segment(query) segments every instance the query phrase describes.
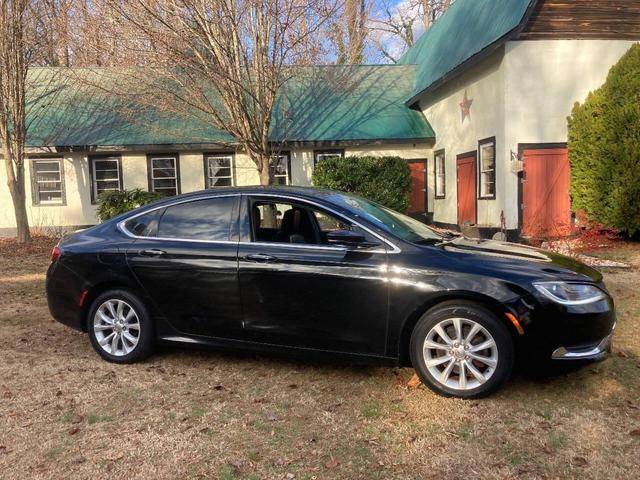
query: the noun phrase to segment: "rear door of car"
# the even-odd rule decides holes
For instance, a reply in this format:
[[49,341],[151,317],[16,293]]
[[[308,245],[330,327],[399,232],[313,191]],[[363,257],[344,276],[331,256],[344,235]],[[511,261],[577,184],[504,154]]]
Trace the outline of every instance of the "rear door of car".
[[133,273],[155,304],[160,314],[177,330],[183,333],[224,338],[241,338],[242,329],[240,299],[237,272],[237,253],[238,241],[237,230],[239,195],[218,195],[213,197],[195,199],[177,203],[140,218],[141,225],[136,226],[135,221],[124,225],[136,238],[127,252],[127,261]]
[[[385,355],[388,297],[388,284],[385,277],[385,269],[387,261],[386,245],[381,239],[363,231],[376,246],[370,248],[354,249],[328,244],[320,236],[315,243],[310,237],[312,233],[305,231],[282,233],[283,224],[293,220],[301,224],[300,212],[313,212],[314,228],[319,229],[318,218],[330,228],[334,222],[343,222],[346,226],[340,228],[360,228],[350,220],[323,206],[299,198],[257,195],[243,196],[240,221],[239,278],[243,310],[244,335],[246,340],[277,345],[374,355]],[[275,218],[265,219],[265,212],[270,210]],[[256,207],[273,205],[257,213]],[[257,232],[256,223],[263,225]]]

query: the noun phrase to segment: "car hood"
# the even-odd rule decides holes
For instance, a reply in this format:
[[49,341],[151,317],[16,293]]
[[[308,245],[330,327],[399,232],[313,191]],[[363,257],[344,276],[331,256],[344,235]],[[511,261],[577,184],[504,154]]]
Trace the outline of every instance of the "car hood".
[[593,268],[573,258],[553,252],[520,244],[503,242],[491,240],[479,240],[460,237],[442,244],[443,249],[448,252],[464,254],[471,254],[485,257],[483,262],[480,258],[485,268],[496,268],[502,271],[513,269],[517,270],[518,274],[529,274],[534,277],[541,278],[549,277],[555,279],[572,281],[589,280],[596,283],[602,282],[602,274]]

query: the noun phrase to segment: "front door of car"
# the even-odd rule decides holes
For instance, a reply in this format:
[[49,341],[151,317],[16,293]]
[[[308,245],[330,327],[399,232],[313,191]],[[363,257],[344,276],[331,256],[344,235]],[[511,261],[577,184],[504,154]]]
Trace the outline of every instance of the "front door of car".
[[[243,196],[240,221],[239,275],[243,312],[244,335],[247,340],[269,344],[376,355],[384,355],[387,323],[388,287],[384,273],[387,256],[384,243],[380,239],[365,231],[344,217],[302,200],[264,196]],[[336,230],[356,230],[358,228],[368,243],[359,248],[328,244],[327,233]]]
[[241,309],[237,273],[237,229],[239,196],[218,196],[171,205],[155,213],[151,220],[142,216],[138,218],[139,226],[134,218],[126,228],[137,237],[127,252],[127,261],[135,276],[154,303],[160,315],[178,331],[182,333],[226,338],[240,338],[242,333]]

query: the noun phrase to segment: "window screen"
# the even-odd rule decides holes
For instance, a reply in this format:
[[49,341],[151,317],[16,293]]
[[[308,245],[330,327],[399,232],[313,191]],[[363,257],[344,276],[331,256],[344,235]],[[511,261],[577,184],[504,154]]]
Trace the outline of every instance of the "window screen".
[[179,193],[178,182],[178,158],[175,156],[153,156],[149,158],[149,168],[150,190],[156,192],[169,196],[174,196]]
[[445,195],[445,156],[444,152],[438,152],[435,156],[435,196],[442,199]]
[[121,190],[120,159],[119,157],[101,157],[91,159],[92,165],[92,186],[95,200],[100,194],[104,192]]
[[288,185],[289,181],[289,173],[288,169],[289,163],[289,154],[280,154],[273,157],[273,169],[274,185]]
[[44,205],[58,205],[63,203],[62,159],[43,159],[41,160],[34,160],[32,164],[33,172],[33,181],[34,203]]
[[493,197],[495,194],[495,144],[492,142],[480,145],[480,197]]
[[211,188],[225,186],[234,186],[233,168],[234,158],[232,155],[215,154],[205,156],[205,166],[206,182],[207,188]]

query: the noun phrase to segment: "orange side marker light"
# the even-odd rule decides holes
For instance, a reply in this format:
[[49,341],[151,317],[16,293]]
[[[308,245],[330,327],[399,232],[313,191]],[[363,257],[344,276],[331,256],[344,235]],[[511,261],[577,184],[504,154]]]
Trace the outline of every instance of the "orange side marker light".
[[78,301],[78,305],[79,307],[83,307],[83,305],[88,293],[88,289],[84,289],[86,290],[83,290],[80,296]]
[[509,312],[505,312],[505,316],[509,319],[516,329],[519,335],[524,335],[524,331],[518,320],[516,316]]

